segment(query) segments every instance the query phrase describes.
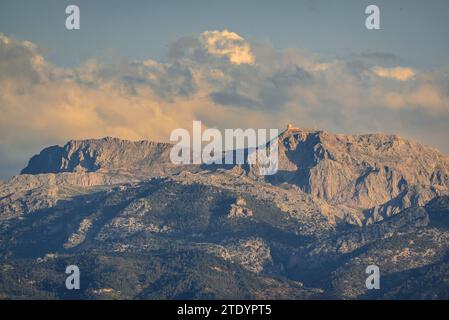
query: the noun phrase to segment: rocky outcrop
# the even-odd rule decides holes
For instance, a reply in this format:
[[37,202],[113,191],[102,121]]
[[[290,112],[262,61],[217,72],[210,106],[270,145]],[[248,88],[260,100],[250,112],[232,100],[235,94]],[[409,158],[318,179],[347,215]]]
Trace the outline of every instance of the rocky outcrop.
[[228,214],[228,218],[232,219],[235,218],[245,218],[252,217],[254,212],[250,209],[246,207],[246,201],[242,198],[238,198],[235,204],[231,204],[231,207]]
[[85,239],[86,238],[86,234],[92,226],[92,221],[88,218],[84,218],[81,222],[77,231],[72,234],[71,234],[66,243],[63,244],[64,248],[69,249],[77,246],[82,243]]
[[251,238],[249,239],[241,240],[235,243],[230,243],[223,246],[212,246],[208,248],[208,250],[224,260],[231,261],[239,264],[244,268],[252,272],[259,273],[263,271],[265,266],[272,262],[272,259],[269,246],[261,238]]
[[53,146],[42,150],[39,154],[32,157],[27,166],[21,172],[21,174],[57,173],[70,172],[118,172],[122,174],[129,173],[147,177],[154,176],[158,176],[179,171],[179,167],[172,165],[170,161],[170,152],[172,145],[167,143],[159,143],[148,141],[136,141],[136,142],[115,138],[107,137],[102,139],[78,140],[74,140],[70,141],[62,147],[58,146]]
[[338,207],[354,216],[356,212],[363,212],[360,223],[370,223],[381,220],[409,207],[423,205],[436,196],[449,194],[449,157],[445,156],[433,148],[392,135],[378,134],[356,135],[341,135],[318,131],[303,130],[291,127],[279,136],[279,173],[267,178],[272,184],[279,184],[285,182],[296,185],[302,190],[315,198],[324,200],[327,204]]

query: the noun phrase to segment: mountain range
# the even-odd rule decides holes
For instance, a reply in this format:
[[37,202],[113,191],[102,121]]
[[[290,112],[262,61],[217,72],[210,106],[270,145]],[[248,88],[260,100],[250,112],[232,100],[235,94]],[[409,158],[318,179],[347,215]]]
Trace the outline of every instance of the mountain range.
[[[0,185],[0,298],[21,299],[385,299],[449,299],[449,158],[433,148],[395,135],[377,134],[353,135],[332,134],[324,131],[290,128],[279,135],[279,153],[278,172],[270,176],[260,176],[255,165],[173,165],[170,160],[171,144],[142,141],[135,142],[112,138],[69,141],[63,146],[51,146],[32,157],[20,174]],[[65,267],[74,264],[81,270],[81,290],[65,289]],[[380,290],[366,289],[366,267],[374,264],[380,268]]]

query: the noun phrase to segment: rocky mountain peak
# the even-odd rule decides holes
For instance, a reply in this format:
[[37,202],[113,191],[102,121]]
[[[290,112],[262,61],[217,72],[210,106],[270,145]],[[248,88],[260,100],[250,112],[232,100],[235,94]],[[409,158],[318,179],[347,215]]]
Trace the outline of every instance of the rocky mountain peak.
[[378,219],[382,216],[388,216],[407,206],[423,205],[434,196],[449,193],[449,157],[445,156],[433,148],[400,137],[396,135],[380,134],[346,135],[329,133],[324,131],[302,129],[290,127],[279,136],[279,170],[277,174],[267,178],[273,184],[289,183],[296,185],[315,198],[324,200],[333,205],[343,205],[350,211],[359,212],[368,210],[375,211]]
[[169,163],[169,154],[172,144],[147,141],[131,141],[108,137],[100,139],[76,140],[71,140],[63,146],[54,146],[43,149],[39,154],[32,157],[29,162],[26,168],[24,168],[20,174],[58,173],[69,172],[123,171],[127,172],[144,171],[157,168]]

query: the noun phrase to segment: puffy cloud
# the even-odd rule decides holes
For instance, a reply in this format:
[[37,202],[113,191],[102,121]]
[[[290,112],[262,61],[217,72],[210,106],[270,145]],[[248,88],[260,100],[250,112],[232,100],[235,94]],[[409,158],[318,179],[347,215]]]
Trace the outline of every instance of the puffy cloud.
[[48,67],[37,46],[29,41],[18,41],[5,35],[0,32],[0,81],[6,79],[10,81],[16,81],[28,83],[31,82],[45,81],[48,77]]
[[207,31],[197,36],[184,37],[173,44],[166,59],[137,61],[116,61],[100,62],[92,59],[75,68],[57,68],[47,61],[37,45],[0,34],[0,154],[0,175],[11,174],[25,164],[30,155],[51,144],[62,143],[70,139],[95,138],[110,135],[134,140],[145,139],[167,141],[173,128],[190,128],[194,119],[202,120],[205,126],[223,128],[248,127],[283,128],[286,123],[348,133],[378,131],[393,132],[433,144],[447,152],[449,148],[447,122],[449,115],[449,72],[423,71],[402,67],[398,58],[388,54],[376,53],[349,56],[345,59],[328,59],[296,49],[276,50],[266,43],[249,42],[235,32],[224,31]]
[[396,80],[403,81],[409,80],[411,78],[415,75],[415,73],[412,69],[408,68],[401,67],[389,68],[378,67],[374,67],[373,72],[380,77],[396,79]]
[[233,32],[226,30],[220,31],[206,31],[201,34],[200,40],[204,47],[206,48],[207,52],[213,55],[227,57],[232,64],[254,64],[255,58],[252,53],[250,44],[246,42],[244,38]]

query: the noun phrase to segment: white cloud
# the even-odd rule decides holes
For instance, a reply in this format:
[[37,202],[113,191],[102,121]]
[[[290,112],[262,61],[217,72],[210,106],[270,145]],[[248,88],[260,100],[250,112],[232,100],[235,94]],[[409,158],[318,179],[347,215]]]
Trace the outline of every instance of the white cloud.
[[233,32],[226,30],[221,31],[206,31],[201,34],[200,39],[201,42],[209,54],[227,57],[232,64],[254,64],[255,58],[251,51],[251,46],[244,38]]

